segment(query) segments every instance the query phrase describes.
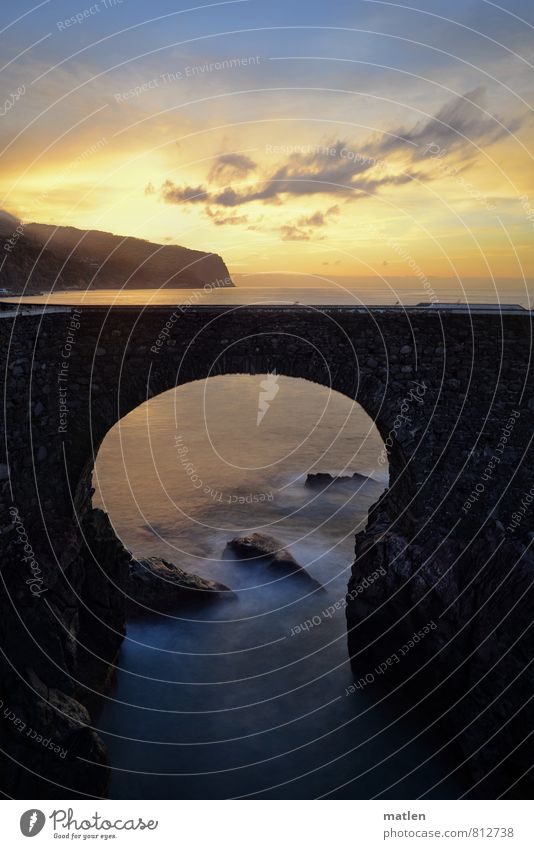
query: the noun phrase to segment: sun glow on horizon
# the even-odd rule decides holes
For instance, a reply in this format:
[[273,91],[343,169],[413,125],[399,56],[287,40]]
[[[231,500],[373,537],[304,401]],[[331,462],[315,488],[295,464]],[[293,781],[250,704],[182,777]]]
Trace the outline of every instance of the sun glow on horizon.
[[[352,41],[325,28],[321,51],[314,31],[300,34],[314,59],[284,58],[291,45],[291,30],[222,34],[196,45],[194,15],[179,18],[191,38],[183,47],[167,47],[165,25],[123,34],[112,26],[134,22],[138,9],[135,3],[118,18],[99,16],[70,33],[69,50],[56,31],[47,45],[48,56],[27,55],[12,64],[7,80],[11,91],[23,91],[0,123],[3,138],[2,207],[24,220],[95,229],[219,253],[233,273],[273,271],[354,277],[415,276],[522,278],[534,276],[534,184],[532,166],[533,127],[523,98],[527,78],[520,58],[510,62],[506,84],[451,55],[450,59],[414,48],[407,54],[399,44],[396,68],[381,60],[397,31],[391,12],[385,39],[353,33]],[[116,64],[97,51],[98,36],[110,38],[124,58]],[[496,73],[502,65],[497,48],[492,62]],[[376,66],[366,60],[372,45],[376,52]],[[70,59],[78,37],[80,56]],[[453,3],[457,17],[462,5]]]

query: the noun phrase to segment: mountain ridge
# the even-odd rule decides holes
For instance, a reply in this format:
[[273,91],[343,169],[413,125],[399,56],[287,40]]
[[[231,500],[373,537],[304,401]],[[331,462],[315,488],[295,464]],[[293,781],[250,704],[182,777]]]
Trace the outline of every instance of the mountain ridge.
[[106,231],[81,229],[69,226],[63,227],[39,223],[23,224],[8,213],[0,214],[0,237],[4,239],[2,264],[0,270],[0,288],[30,293],[43,290],[88,289],[108,289],[197,288],[205,286],[224,288],[234,286],[227,267],[220,255],[176,245],[163,245],[135,237],[117,235]]

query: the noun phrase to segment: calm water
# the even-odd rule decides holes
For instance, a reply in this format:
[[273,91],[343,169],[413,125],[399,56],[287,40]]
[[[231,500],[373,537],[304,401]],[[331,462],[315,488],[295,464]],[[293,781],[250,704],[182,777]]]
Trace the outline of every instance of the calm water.
[[[257,419],[261,377],[222,376],[191,384],[157,397],[128,415],[108,435],[99,454],[94,477],[98,492],[94,500],[109,512],[119,536],[136,555],[158,555],[202,575],[220,580],[235,591],[236,596],[129,623],[114,688],[98,722],[109,749],[112,771],[110,795],[115,798],[201,798],[254,797],[312,798],[328,794],[346,798],[414,798],[425,793],[438,798],[457,797],[466,788],[447,758],[435,753],[441,742],[419,735],[425,723],[417,708],[402,718],[406,705],[365,691],[346,697],[345,690],[352,681],[347,655],[344,611],[323,618],[321,611],[344,597],[356,533],[365,523],[367,511],[387,483],[387,470],[377,461],[383,446],[371,420],[345,397],[304,381],[279,377],[277,394],[259,425]],[[282,578],[262,564],[246,565],[228,556],[224,548],[232,536],[256,529],[276,536],[326,589],[310,593],[291,578]],[[360,473],[373,479],[317,491],[303,486],[307,472]],[[293,636],[291,629],[317,615],[321,624]]]
[[295,278],[289,278],[287,286],[246,287],[241,285],[234,288],[194,289],[96,290],[55,292],[38,296],[0,298],[0,302],[60,305],[178,305],[182,304],[205,305],[227,304],[231,305],[264,303],[328,305],[335,304],[358,306],[367,305],[410,305],[435,301],[450,303],[465,303],[518,304],[530,309],[534,299],[534,281],[507,280],[491,281],[475,278],[463,280],[453,280],[449,278],[430,278],[425,285],[420,281],[407,278],[392,278],[389,282],[378,278],[351,280],[326,286],[295,285]]

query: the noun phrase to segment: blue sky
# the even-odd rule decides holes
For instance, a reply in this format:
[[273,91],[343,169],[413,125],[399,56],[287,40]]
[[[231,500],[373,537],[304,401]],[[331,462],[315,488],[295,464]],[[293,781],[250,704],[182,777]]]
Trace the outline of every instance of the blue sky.
[[[241,0],[220,4],[175,3],[158,0],[149,4],[140,0],[106,0],[94,3],[49,1],[41,4],[21,3],[14,9],[5,3],[0,11],[1,27],[7,27],[17,16],[23,19],[11,25],[3,53],[9,59],[39,39],[46,39],[31,52],[31,59],[50,63],[84,61],[104,69],[123,60],[144,63],[144,59],[132,59],[150,51],[163,52],[181,41],[184,54],[203,57],[208,53],[219,56],[230,55],[237,48],[255,47],[267,55],[315,54],[326,52],[340,58],[355,58],[395,66],[399,65],[416,73],[426,74],[455,67],[458,56],[482,68],[492,67],[499,59],[514,58],[511,52],[525,48],[532,57],[532,32],[519,18],[534,21],[531,4],[527,2],[507,2],[499,9],[497,3],[426,0],[414,11],[406,4],[335,0],[328,3]],[[59,29],[65,19],[95,9],[80,23]],[[273,68],[270,72],[276,80],[278,72]],[[332,28],[348,28],[346,33]],[[70,55],[83,51],[71,60]]]

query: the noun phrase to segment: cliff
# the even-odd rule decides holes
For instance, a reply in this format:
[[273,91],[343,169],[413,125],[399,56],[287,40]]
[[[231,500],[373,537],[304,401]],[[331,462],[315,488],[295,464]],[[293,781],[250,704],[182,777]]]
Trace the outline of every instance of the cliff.
[[[471,777],[470,798],[529,798],[532,791],[532,744],[528,733],[532,687],[532,617],[534,558],[528,531],[514,539],[506,536],[502,523],[489,519],[479,537],[462,541],[443,533],[441,545],[420,545],[402,532],[392,531],[390,519],[378,504],[365,531],[356,536],[355,557],[347,598],[348,645],[354,674],[354,691],[366,691],[372,699],[388,698],[419,720],[422,730],[438,737]],[[377,569],[382,577],[362,591],[362,579]]]
[[83,289],[196,288],[209,284],[217,288],[234,286],[228,270],[221,256],[174,245],[163,245],[132,237],[125,237],[106,232],[32,223],[25,226],[10,216],[1,216],[0,221],[0,236],[3,240],[3,262],[0,272],[0,287],[17,292],[30,292],[70,289]]

